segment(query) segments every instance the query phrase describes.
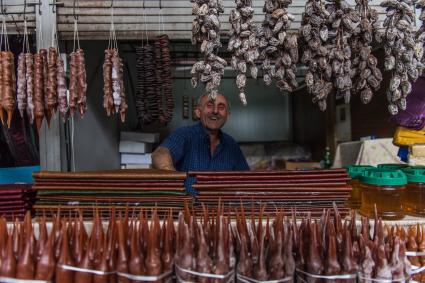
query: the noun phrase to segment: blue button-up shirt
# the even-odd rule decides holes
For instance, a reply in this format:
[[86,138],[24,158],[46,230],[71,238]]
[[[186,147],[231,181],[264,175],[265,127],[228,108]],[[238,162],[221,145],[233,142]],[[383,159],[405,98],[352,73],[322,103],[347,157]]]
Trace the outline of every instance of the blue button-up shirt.
[[[217,146],[212,156],[210,146],[210,138],[200,122],[192,126],[183,127],[175,131],[163,141],[160,146],[168,148],[171,154],[175,168],[179,171],[238,171],[249,170],[249,167],[243,154],[235,140],[227,134],[221,131],[219,133],[220,142]],[[192,192],[190,187],[194,180],[187,180],[186,185],[187,189]]]
[[177,130],[164,140],[160,146],[168,148],[171,154],[175,166],[178,171],[224,171],[247,170],[250,169],[245,158],[238,145],[232,137],[221,131],[219,134],[220,143],[216,147],[215,152],[211,155],[209,136],[200,122],[192,126],[184,127]]

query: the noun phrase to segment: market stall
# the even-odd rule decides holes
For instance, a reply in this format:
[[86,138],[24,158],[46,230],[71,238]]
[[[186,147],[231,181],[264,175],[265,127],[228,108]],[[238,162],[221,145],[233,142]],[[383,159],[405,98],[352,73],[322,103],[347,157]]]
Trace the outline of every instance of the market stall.
[[[50,1],[2,0],[0,42],[0,142],[5,143],[16,166],[41,164],[28,184],[0,179],[0,282],[346,282],[425,282],[425,184],[423,123],[422,76],[424,69],[424,38],[425,2],[406,0],[204,0],[112,1],[76,0]],[[216,150],[226,141],[242,156],[232,170],[185,170],[179,172],[157,166],[153,153],[169,134],[184,126],[204,124],[200,110],[204,93],[210,103],[225,98],[223,109],[231,111],[232,117],[224,128],[233,138],[220,134]],[[193,160],[202,164],[202,151],[212,160],[215,153],[208,139],[208,148],[191,146]],[[0,151],[0,161],[7,163],[9,158]],[[171,162],[171,169],[179,169],[177,162]]]

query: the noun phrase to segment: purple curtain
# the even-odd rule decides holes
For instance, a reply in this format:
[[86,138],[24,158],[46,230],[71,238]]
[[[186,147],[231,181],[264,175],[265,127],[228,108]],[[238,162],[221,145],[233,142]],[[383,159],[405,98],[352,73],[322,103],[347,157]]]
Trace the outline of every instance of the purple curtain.
[[423,73],[418,79],[412,86],[412,92],[408,95],[407,100],[407,108],[405,111],[401,111],[396,115],[391,118],[391,121],[401,126],[413,129],[418,130],[422,129],[425,125],[425,76]]

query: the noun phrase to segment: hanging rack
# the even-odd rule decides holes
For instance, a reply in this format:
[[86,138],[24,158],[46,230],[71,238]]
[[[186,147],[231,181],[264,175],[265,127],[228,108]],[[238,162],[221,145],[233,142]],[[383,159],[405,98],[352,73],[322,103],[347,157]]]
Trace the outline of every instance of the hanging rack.
[[37,4],[36,2],[35,5],[38,5],[38,12],[40,16],[42,15],[41,8],[42,3],[41,0],[39,0]]
[[52,6],[52,13],[56,13],[56,8],[59,6],[64,6],[64,2],[56,2],[56,0],[52,0],[52,3],[49,3],[50,6]]
[[5,10],[3,4],[3,0],[1,0],[0,4],[1,6],[1,12],[3,17],[5,17]]

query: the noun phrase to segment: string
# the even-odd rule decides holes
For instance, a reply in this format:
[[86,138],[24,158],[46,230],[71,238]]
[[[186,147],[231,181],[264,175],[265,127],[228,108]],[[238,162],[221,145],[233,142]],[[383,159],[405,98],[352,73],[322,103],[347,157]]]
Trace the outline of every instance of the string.
[[25,18],[24,21],[24,35],[23,40],[22,53],[25,53],[25,51],[27,40],[27,22]]
[[[141,40],[142,38],[141,42],[142,41],[141,45],[143,48],[144,44],[144,33],[143,24],[141,21],[141,28],[142,26],[141,31],[142,29],[141,35]],[[144,11],[144,5],[143,7],[143,11]],[[142,14],[143,17],[143,12]]]
[[4,37],[5,47],[5,51],[9,51],[10,50],[9,45],[8,36],[6,24],[6,20],[4,14],[3,16],[3,21],[4,35],[3,33]]
[[58,56],[60,56],[60,51],[59,47],[58,38],[57,26],[56,25],[54,26],[55,30],[55,40],[56,48]]
[[114,27],[114,18],[113,3],[111,6],[111,13],[110,17],[111,15],[110,26],[109,36],[108,45],[108,49],[111,49],[112,39],[113,35],[112,34]]
[[4,50],[2,49],[3,47],[2,48],[3,44],[4,30],[4,20],[3,22],[4,18],[4,14],[3,17],[1,28],[0,43],[0,51]]
[[147,17],[146,12],[144,7],[143,11],[143,15],[145,28],[146,41],[146,45],[149,45],[149,39],[147,27]]
[[162,33],[165,34],[165,30],[164,17],[162,10],[162,7],[161,9],[161,21]]
[[40,22],[39,27],[40,31],[39,34],[39,38],[40,46],[39,44],[40,49],[44,46],[43,35],[43,27],[42,29],[43,24],[42,23],[43,15],[38,16],[40,17]]
[[[79,36],[78,29],[78,16],[74,15],[74,36],[73,51],[75,51],[76,43],[77,40],[77,49],[81,49],[80,46]],[[74,13],[75,13],[75,1],[77,4],[77,10],[78,8],[77,15],[78,15],[79,11],[79,2],[78,0],[74,0]]]

